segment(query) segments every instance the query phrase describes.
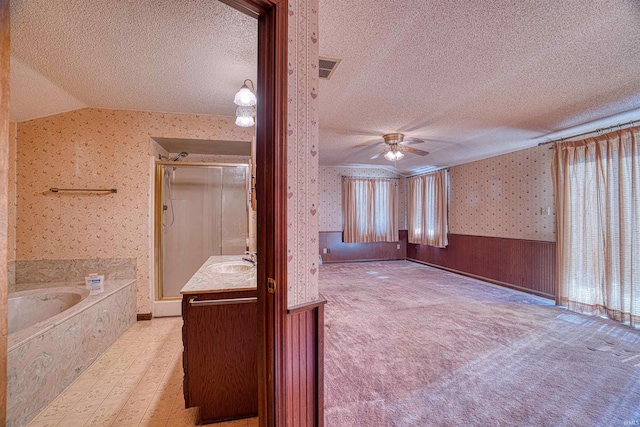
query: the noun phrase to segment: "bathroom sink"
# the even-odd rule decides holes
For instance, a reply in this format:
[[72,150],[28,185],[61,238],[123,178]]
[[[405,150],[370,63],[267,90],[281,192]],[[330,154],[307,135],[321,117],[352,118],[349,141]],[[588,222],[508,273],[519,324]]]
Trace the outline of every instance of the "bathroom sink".
[[241,273],[249,271],[253,269],[252,265],[245,262],[223,262],[225,263],[216,264],[212,269],[217,272],[226,274]]

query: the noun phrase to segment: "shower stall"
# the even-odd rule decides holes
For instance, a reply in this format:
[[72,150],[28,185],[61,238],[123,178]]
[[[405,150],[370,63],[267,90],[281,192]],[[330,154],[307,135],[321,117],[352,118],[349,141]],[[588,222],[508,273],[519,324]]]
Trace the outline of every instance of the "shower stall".
[[[249,244],[249,165],[240,164],[192,163],[170,161],[156,163],[155,186],[155,263],[156,301],[179,300],[180,290],[206,260],[212,255],[233,255],[244,254]],[[179,160],[179,155],[170,160]]]

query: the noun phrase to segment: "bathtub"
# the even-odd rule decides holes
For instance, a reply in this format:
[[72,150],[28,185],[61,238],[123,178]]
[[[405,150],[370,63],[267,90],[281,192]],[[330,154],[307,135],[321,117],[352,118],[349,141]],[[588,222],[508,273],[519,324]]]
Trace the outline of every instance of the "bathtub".
[[123,333],[136,321],[135,279],[105,280],[105,291],[98,295],[90,295],[87,289],[79,282],[21,285],[22,291],[9,293],[8,311],[7,400],[7,426],[25,426]]
[[[33,335],[28,332],[36,333],[40,332],[49,325],[53,325],[57,319],[58,315],[64,315],[66,311],[81,301],[89,295],[88,289],[79,287],[57,287],[41,289],[15,292],[9,295],[8,304],[8,333],[9,335],[24,331],[25,329],[30,328],[25,335]],[[46,321],[46,325],[41,323]]]

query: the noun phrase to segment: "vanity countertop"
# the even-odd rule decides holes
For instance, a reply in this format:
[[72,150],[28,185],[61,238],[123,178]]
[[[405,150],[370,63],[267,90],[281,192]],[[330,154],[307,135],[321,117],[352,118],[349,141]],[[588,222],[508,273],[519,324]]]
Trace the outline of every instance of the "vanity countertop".
[[209,293],[216,293],[234,291],[254,290],[257,288],[256,271],[255,266],[246,272],[232,273],[224,273],[219,271],[220,264],[231,263],[237,264],[242,263],[251,266],[248,262],[242,261],[243,255],[230,255],[228,256],[211,256],[207,260],[197,271],[180,291],[182,295]]

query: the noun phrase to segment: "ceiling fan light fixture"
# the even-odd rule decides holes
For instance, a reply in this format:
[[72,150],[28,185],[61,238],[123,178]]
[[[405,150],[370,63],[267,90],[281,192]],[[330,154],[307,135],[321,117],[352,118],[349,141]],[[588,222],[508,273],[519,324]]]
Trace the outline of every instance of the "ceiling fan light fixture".
[[383,138],[386,143],[391,144],[396,144],[402,142],[404,138],[404,134],[400,133],[390,133],[383,135]]
[[390,161],[396,161],[402,159],[405,155],[400,151],[396,149],[397,150],[391,150],[384,154],[385,159],[389,160]]

